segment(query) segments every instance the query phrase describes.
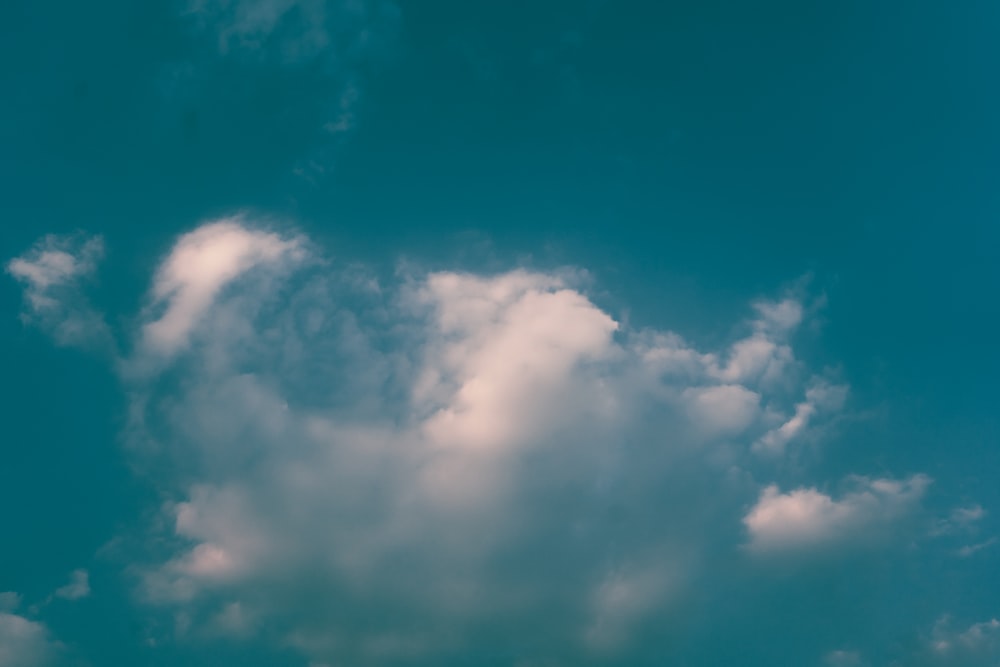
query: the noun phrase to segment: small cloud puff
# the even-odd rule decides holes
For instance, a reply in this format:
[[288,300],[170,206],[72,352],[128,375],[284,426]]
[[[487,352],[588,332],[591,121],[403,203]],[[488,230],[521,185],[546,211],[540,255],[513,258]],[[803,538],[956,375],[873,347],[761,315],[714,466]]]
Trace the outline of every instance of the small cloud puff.
[[82,238],[48,236],[38,242],[25,256],[11,260],[6,268],[10,274],[28,285],[27,299],[37,308],[43,308],[52,304],[51,300],[45,297],[44,292],[49,289],[71,283],[93,272],[103,253],[103,241],[100,237]]
[[238,219],[229,219],[205,225],[181,237],[156,273],[151,291],[152,301],[148,311],[163,313],[142,326],[142,344],[149,354],[169,357],[185,346],[198,323],[220,292],[236,278],[258,266],[297,262],[305,255],[301,243],[298,239],[283,239],[276,234],[248,229],[240,224]]
[[71,573],[71,579],[70,583],[56,590],[54,594],[56,597],[69,600],[77,600],[89,596],[91,592],[89,580],[89,574],[87,570],[79,569]]
[[837,412],[843,407],[848,391],[847,385],[834,385],[818,378],[805,393],[805,400],[796,404],[792,416],[775,428],[768,431],[753,444],[753,451],[770,455],[782,455],[788,444],[797,437],[801,437],[809,425],[817,416]]
[[25,311],[22,319],[48,329],[59,344],[87,347],[103,347],[111,344],[111,338],[103,319],[89,305],[80,292],[80,282],[92,276],[105,251],[102,237],[89,237],[79,234],[70,236],[49,235],[41,239],[25,254],[8,262],[5,270],[24,286]]
[[806,486],[784,494],[768,485],[748,514],[741,510],[760,490],[749,471],[772,465],[759,451],[779,456],[842,408],[847,387],[830,383],[797,359],[791,342],[807,311],[794,297],[756,303],[744,337],[716,350],[703,350],[672,331],[629,330],[591,300],[571,273],[515,270],[490,276],[446,271],[408,277],[401,285],[362,290],[310,255],[305,238],[260,229],[239,217],[214,221],[180,237],[156,271],[121,378],[132,399],[128,438],[163,444],[143,454],[155,458],[162,487],[170,498],[162,524],[149,529],[150,560],[139,569],[143,599],[174,611],[191,633],[243,637],[271,627],[273,644],[295,647],[316,664],[367,664],[389,660],[434,662],[495,641],[498,632],[531,645],[509,662],[558,658],[579,665],[595,657],[628,660],[635,638],[653,623],[665,628],[711,573],[706,551],[728,543],[738,558],[740,517],[750,535],[750,550],[758,553],[842,543],[855,534],[887,529],[917,506],[929,481],[920,474],[905,480],[855,478],[839,500]]
[[836,500],[814,488],[801,488],[782,494],[775,484],[765,488],[756,504],[743,519],[750,538],[749,548],[758,553],[769,553],[835,546],[842,543],[871,539],[892,522],[915,508],[931,480],[923,475],[915,475],[905,480],[855,478],[850,481],[855,489]]
[[[213,73],[231,75],[231,68],[213,68],[217,59],[235,61],[244,66],[286,67],[312,92],[305,104],[315,106],[317,118],[312,146],[297,161],[291,172],[313,185],[328,171],[336,150],[355,127],[358,106],[364,97],[364,79],[368,64],[382,60],[391,55],[401,16],[395,0],[180,0],[181,14],[195,36],[206,40],[208,48],[199,50],[203,59],[170,67],[161,85],[165,92],[176,93],[180,79],[188,79],[191,86],[198,80],[213,82]],[[231,104],[252,103],[250,99],[237,99]]]
[[956,553],[960,558],[968,558],[984,550],[994,546],[998,543],[998,537],[992,537],[982,542],[966,545],[958,549]]

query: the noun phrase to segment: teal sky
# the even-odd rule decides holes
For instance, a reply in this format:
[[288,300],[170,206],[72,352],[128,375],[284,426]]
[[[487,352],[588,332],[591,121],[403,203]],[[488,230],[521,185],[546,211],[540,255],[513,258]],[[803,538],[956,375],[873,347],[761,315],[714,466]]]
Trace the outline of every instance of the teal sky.
[[0,345],[5,431],[0,444],[0,667],[474,665],[995,665],[1000,659],[1000,423],[996,379],[1000,373],[1000,89],[1000,6],[987,2],[790,3],[390,0],[175,0],[33,3],[15,0],[0,8],[0,260]]

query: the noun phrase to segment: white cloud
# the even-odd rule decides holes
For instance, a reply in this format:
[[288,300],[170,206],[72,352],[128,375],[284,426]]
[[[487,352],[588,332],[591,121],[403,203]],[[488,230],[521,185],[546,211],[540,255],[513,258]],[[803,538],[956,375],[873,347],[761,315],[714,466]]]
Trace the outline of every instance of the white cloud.
[[957,554],[959,557],[966,558],[970,557],[984,550],[989,548],[998,543],[998,537],[992,537],[982,542],[966,545],[957,550]]
[[781,335],[790,332],[801,324],[804,313],[801,302],[793,298],[786,298],[778,302],[766,301],[759,301],[754,306],[759,316],[755,323],[755,327],[758,331]]
[[60,647],[58,643],[51,639],[49,632],[42,624],[12,613],[0,612],[0,667],[44,667],[53,663],[58,655]]
[[974,533],[978,524],[987,514],[986,510],[979,504],[954,508],[947,517],[937,520],[930,530],[930,535],[935,537],[960,534]]
[[219,54],[226,55],[264,54],[285,64],[300,64],[325,55],[342,54],[352,49],[363,49],[373,36],[365,33],[389,30],[397,14],[394,4],[383,0],[337,1],[313,0],[189,0],[184,15],[201,29],[215,38]]
[[711,370],[712,375],[724,381],[730,382],[771,384],[780,379],[794,362],[794,354],[786,339],[800,324],[803,312],[802,304],[790,297],[778,302],[761,301],[754,305],[758,316],[752,323],[753,333],[748,337],[734,343],[726,356],[727,360],[724,365],[714,365]]
[[811,422],[819,415],[839,411],[843,406],[847,393],[847,387],[843,385],[833,385],[823,380],[815,380],[813,384],[806,392],[804,401],[796,404],[792,416],[775,428],[768,431],[753,444],[754,451],[771,455],[780,455],[784,453],[788,443],[797,438],[801,438]]
[[22,319],[48,330],[59,344],[110,349],[113,343],[104,321],[90,306],[80,291],[80,283],[93,275],[105,251],[102,237],[87,237],[82,235],[64,236],[49,235],[41,239],[25,254],[8,262],[5,270],[23,285],[26,309]]
[[[813,407],[785,442],[840,410],[846,389],[817,379],[795,357],[789,338],[805,315],[797,299],[757,303],[745,337],[717,350],[701,350],[672,331],[631,331],[587,297],[575,273],[516,270],[489,276],[450,272],[412,275],[396,288],[338,272],[308,252],[305,238],[254,228],[247,219],[227,218],[181,236],[153,276],[150,299],[121,373],[132,401],[127,438],[159,445],[135,448],[170,501],[147,537],[152,556],[139,569],[143,599],[176,614],[178,631],[263,639],[299,651],[316,664],[355,664],[457,655],[494,632],[535,637],[532,658],[583,661],[592,654],[626,656],[635,637],[676,608],[707,577],[701,551],[725,541],[717,533],[738,525],[742,505],[759,489],[748,469],[761,466],[752,444],[796,417],[803,402]],[[860,480],[839,501],[807,487],[783,495],[770,486],[745,518],[753,549],[761,551],[841,541],[851,532],[887,528],[919,502],[927,478]],[[558,621],[541,633],[537,621],[540,614]]]
[[854,489],[837,500],[813,488],[801,488],[782,494],[774,484],[765,488],[757,502],[743,519],[750,538],[749,548],[758,552],[773,552],[830,546],[849,541],[869,539],[896,519],[914,509],[930,482],[926,476],[915,475],[905,480],[856,478],[852,480]]
[[552,419],[551,409],[561,393],[570,390],[575,371],[581,363],[600,360],[611,353],[611,337],[618,325],[583,296],[543,276],[518,272],[489,280],[457,274],[432,274],[421,295],[435,310],[438,343],[431,346],[418,395],[433,407],[424,427],[429,438],[444,445],[483,448],[509,445],[533,435],[532,430]]
[[[291,168],[293,173],[314,185],[328,170],[338,148],[358,123],[358,108],[364,98],[364,78],[371,64],[388,58],[394,51],[395,38],[401,23],[401,12],[395,0],[185,0],[181,14],[193,34],[210,43],[210,57],[191,63],[177,63],[167,69],[161,88],[175,95],[181,86],[177,78],[215,82],[215,59],[236,62],[245,67],[280,65],[312,92],[308,100],[297,99],[297,113],[308,108],[316,119],[313,140]],[[254,103],[247,98],[234,103]],[[231,68],[223,68],[226,74],[232,76]]]

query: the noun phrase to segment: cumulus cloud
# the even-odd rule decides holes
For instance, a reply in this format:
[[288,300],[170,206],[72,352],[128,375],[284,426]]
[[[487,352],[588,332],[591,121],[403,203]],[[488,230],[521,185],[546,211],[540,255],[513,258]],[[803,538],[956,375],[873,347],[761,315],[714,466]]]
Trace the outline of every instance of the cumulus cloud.
[[45,667],[53,664],[58,655],[60,647],[52,638],[44,625],[13,613],[0,612],[0,667]]
[[43,238],[24,254],[8,262],[5,270],[24,286],[25,310],[22,317],[26,322],[36,324],[50,331],[58,344],[88,347],[106,347],[112,344],[111,336],[102,318],[89,304],[82,294],[81,283],[93,275],[104,252],[102,237],[88,237],[80,234],[67,236],[50,235]]
[[788,444],[793,440],[803,435],[811,422],[818,416],[839,411],[843,406],[847,393],[846,385],[830,383],[822,379],[818,379],[805,391],[805,399],[795,405],[793,414],[778,426],[768,431],[752,445],[755,452],[777,455],[783,454]]
[[419,298],[432,307],[436,341],[428,352],[417,401],[426,401],[431,413],[423,426],[429,437],[439,443],[482,448],[510,445],[530,437],[553,416],[547,410],[570,385],[574,371],[582,362],[599,360],[610,353],[612,335],[618,325],[580,294],[545,276],[517,272],[489,280],[457,274],[437,274],[430,277]]
[[[400,9],[394,0],[186,0],[180,13],[185,25],[209,47],[197,61],[175,64],[164,79],[163,88],[176,94],[184,82],[213,81],[217,63],[237,64],[248,72],[257,71],[270,74],[276,66],[282,68],[287,76],[300,79],[303,84],[295,87],[311,93],[298,99],[294,111],[315,120],[313,134],[296,158],[290,171],[313,185],[327,172],[338,148],[357,125],[358,107],[364,101],[365,73],[392,53],[400,20]],[[225,68],[227,81],[232,77],[232,69]]]
[[782,494],[776,485],[768,486],[743,520],[750,537],[749,547],[756,552],[771,552],[832,546],[845,541],[869,539],[901,516],[914,509],[930,482],[929,478],[923,475],[916,475],[904,480],[857,478],[851,480],[852,490],[846,493],[838,500],[813,488],[801,488]]
[[0,612],[10,612],[15,610],[20,606],[21,600],[20,594],[12,591],[8,591],[0,593]]
[[80,569],[72,572],[70,583],[56,590],[54,595],[59,598],[70,600],[76,600],[84,598],[90,595],[91,590],[89,580],[89,574],[86,570]]
[[756,456],[754,445],[781,431],[782,445],[768,448],[776,456],[843,407],[846,390],[798,361],[791,343],[807,311],[798,297],[756,302],[739,338],[719,349],[702,350],[673,331],[630,330],[590,300],[576,272],[516,270],[490,275],[446,271],[406,275],[394,286],[330,267],[299,236],[260,229],[243,217],[205,224],[178,239],[152,278],[148,306],[140,315],[130,355],[119,367],[132,404],[127,438],[158,443],[140,450],[168,502],[149,530],[145,560],[134,568],[145,604],[171,612],[183,634],[250,638],[297,650],[317,664],[441,662],[485,645],[500,662],[626,660],[643,633],[677,626],[722,550],[738,560],[741,518],[754,553],[830,544],[889,528],[917,506],[929,481],[920,474],[904,480],[854,478],[838,500],[807,485],[785,494],[755,481],[774,461]]
[[49,236],[41,240],[26,256],[10,261],[7,268],[14,277],[27,284],[27,298],[34,307],[43,308],[52,305],[53,300],[45,296],[45,290],[75,282],[80,277],[92,273],[103,252],[103,242],[99,237],[77,240],[63,237]]

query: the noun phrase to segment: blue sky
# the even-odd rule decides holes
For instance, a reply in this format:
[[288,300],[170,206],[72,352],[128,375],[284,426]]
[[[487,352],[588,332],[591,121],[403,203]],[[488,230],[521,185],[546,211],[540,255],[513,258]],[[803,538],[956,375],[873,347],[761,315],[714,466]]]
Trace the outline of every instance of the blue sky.
[[0,38],[0,221],[0,328],[5,435],[0,442],[0,667],[235,665],[325,667],[364,665],[995,665],[1000,658],[998,390],[1000,105],[995,3],[867,3],[459,2],[455,0],[116,0],[99,3],[5,3]]

